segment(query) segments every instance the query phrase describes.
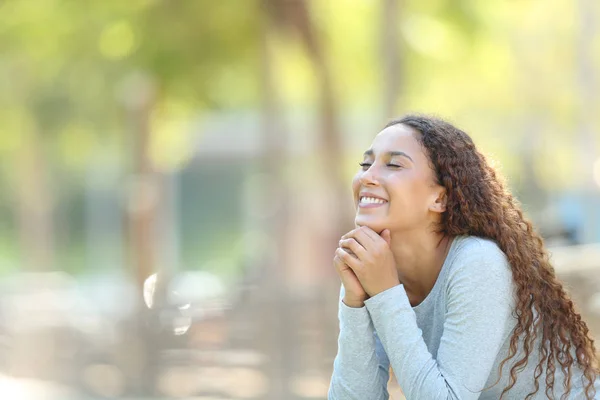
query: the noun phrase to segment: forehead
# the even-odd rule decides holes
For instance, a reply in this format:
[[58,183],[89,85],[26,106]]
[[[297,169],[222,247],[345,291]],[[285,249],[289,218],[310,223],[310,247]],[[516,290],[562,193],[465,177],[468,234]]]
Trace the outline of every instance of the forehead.
[[375,155],[391,151],[404,151],[412,157],[419,157],[419,153],[424,156],[421,145],[416,138],[417,132],[411,128],[404,125],[399,124],[393,126],[387,127],[377,134],[372,143],[371,148],[374,151]]

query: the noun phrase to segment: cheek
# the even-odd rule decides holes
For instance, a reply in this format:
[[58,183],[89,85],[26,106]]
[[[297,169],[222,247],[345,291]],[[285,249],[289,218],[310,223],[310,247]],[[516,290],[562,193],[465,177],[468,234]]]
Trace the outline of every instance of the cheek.
[[403,209],[410,208],[416,211],[419,207],[421,205],[425,206],[427,199],[428,192],[422,181],[418,177],[406,175],[399,179],[390,180],[390,187],[393,188],[394,197],[395,202]]

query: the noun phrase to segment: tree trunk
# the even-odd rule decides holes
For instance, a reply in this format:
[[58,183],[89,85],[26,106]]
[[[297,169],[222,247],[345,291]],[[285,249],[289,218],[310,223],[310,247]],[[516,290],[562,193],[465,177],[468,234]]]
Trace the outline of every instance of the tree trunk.
[[[160,327],[152,323],[155,315],[164,303],[169,278],[157,265],[157,254],[160,248],[157,233],[157,225],[163,203],[163,187],[162,176],[155,168],[149,152],[151,139],[150,122],[151,113],[156,101],[154,81],[148,75],[131,75],[122,88],[131,132],[129,146],[132,156],[131,174],[126,191],[126,216],[128,231],[128,264],[132,266],[132,272],[137,285],[137,296],[139,311],[131,329],[126,333],[125,344],[130,343],[128,350],[132,352],[128,365],[134,392],[143,395],[155,395],[160,353],[161,355]],[[145,280],[154,273],[159,273],[154,296],[154,311],[148,310],[143,301],[143,289]]]
[[288,240],[287,229],[289,196],[281,172],[287,162],[286,151],[286,135],[282,113],[283,112],[274,81],[273,58],[273,51],[270,38],[273,34],[272,21],[265,14],[261,38],[260,78],[262,94],[262,121],[263,125],[261,170],[267,177],[267,185],[263,194],[263,204],[271,204],[274,210],[265,222],[267,235],[275,241],[275,254],[267,255],[264,261],[264,273],[259,295],[261,301],[253,311],[260,314],[255,322],[259,321],[262,330],[260,347],[263,352],[267,354],[270,361],[266,372],[271,383],[266,397],[273,400],[290,398],[287,384],[290,379],[291,349],[288,293],[285,286],[286,282],[287,266],[285,252]]
[[53,213],[54,203],[50,180],[50,169],[43,148],[42,140],[39,132],[35,130],[23,133],[22,144],[18,155],[16,172],[18,176],[16,180],[17,185],[16,213],[22,253],[24,270],[33,271],[47,271],[53,269],[55,260],[54,247]]
[[[350,198],[350,183],[346,180],[344,168],[344,151],[338,119],[339,115],[332,73],[310,9],[309,3],[304,0],[279,0],[278,5],[279,14],[291,29],[296,30],[314,68],[319,94],[318,104],[319,130],[317,148],[317,163],[324,173],[311,176],[310,188],[306,188],[305,192],[318,193],[320,203],[326,206],[320,206],[319,225],[305,228],[309,235],[297,232],[299,238],[311,242],[305,264],[296,268],[306,276],[303,281],[310,283],[308,293],[302,298],[298,298],[298,308],[304,315],[294,330],[297,334],[296,377],[299,387],[306,386],[306,382],[314,378],[318,379],[318,384],[328,384],[319,380],[329,376],[333,358],[336,352],[337,306],[340,281],[332,265],[333,252],[341,235],[354,228],[352,204]],[[304,204],[298,204],[293,215],[303,215]],[[292,263],[299,257],[291,257],[288,262]]]
[[398,30],[399,24],[399,7],[398,0],[382,0],[381,9],[381,26],[380,49],[383,69],[382,74],[383,80],[382,85],[384,121],[393,118],[397,112],[396,108],[401,87],[401,77],[402,77]]

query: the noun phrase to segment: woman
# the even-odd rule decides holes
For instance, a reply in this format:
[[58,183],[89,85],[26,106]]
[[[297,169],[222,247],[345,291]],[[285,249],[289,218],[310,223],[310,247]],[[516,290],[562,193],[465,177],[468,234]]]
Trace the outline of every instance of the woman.
[[600,378],[594,344],[587,327],[555,275],[542,241],[522,212],[500,178],[464,132],[441,120],[420,116],[408,116],[389,123],[374,139],[353,182],[354,201],[357,207],[355,229],[343,236],[335,253],[334,264],[342,281],[339,309],[340,333],[328,399],[333,400],[386,399],[390,365],[407,400],[454,399],[536,399],[540,398],[583,399],[600,399]]

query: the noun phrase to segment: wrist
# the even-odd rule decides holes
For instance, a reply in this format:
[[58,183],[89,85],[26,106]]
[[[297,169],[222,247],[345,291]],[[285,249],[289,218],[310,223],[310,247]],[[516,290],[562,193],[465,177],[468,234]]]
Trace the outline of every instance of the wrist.
[[401,284],[399,281],[398,281],[391,284],[389,284],[380,288],[379,288],[369,296],[369,298],[373,297],[379,294],[395,287]]
[[362,300],[358,299],[352,299],[344,297],[343,300],[342,300],[345,305],[351,308],[360,308],[364,307],[364,300],[367,300],[365,299]]

